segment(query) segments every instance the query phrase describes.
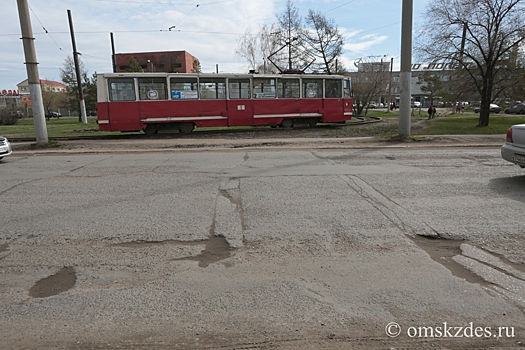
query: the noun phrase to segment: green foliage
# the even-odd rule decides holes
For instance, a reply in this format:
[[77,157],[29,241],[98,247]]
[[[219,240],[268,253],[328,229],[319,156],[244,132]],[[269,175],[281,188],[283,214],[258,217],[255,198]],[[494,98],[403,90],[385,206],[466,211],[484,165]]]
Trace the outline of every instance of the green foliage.
[[16,125],[19,121],[20,116],[19,116],[16,112],[6,108],[2,108],[1,110],[0,108],[0,125]]
[[133,57],[132,56],[128,62],[126,69],[126,72],[142,72],[143,70],[138,61]]

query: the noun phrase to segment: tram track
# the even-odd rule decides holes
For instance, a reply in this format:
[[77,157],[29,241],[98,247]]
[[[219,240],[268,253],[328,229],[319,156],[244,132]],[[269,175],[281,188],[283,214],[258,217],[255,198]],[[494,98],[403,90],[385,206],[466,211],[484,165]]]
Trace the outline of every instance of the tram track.
[[[96,140],[111,140],[134,139],[142,139],[146,138],[153,139],[171,138],[175,135],[180,138],[197,138],[210,136],[251,134],[255,133],[259,134],[270,133],[287,133],[293,130],[305,130],[313,128],[305,126],[294,127],[289,129],[283,128],[270,128],[266,127],[255,127],[243,129],[231,129],[211,130],[207,129],[203,130],[196,129],[190,133],[161,133],[151,136],[147,136],[142,133],[125,133],[106,135],[89,135],[67,136],[50,136],[47,140],[56,142],[67,141]],[[338,124],[319,124],[314,129],[331,129],[382,122],[382,119],[378,117],[354,117],[354,121]],[[31,142],[36,139],[33,137],[9,137],[9,141],[13,143],[22,142]]]

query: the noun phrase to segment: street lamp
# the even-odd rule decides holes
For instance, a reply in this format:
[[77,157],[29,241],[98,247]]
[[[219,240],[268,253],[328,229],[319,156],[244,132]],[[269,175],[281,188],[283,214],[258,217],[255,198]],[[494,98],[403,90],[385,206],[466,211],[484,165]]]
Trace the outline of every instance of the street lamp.
[[148,59],[147,62],[151,64],[151,72],[154,72],[153,66],[154,67],[153,63]]

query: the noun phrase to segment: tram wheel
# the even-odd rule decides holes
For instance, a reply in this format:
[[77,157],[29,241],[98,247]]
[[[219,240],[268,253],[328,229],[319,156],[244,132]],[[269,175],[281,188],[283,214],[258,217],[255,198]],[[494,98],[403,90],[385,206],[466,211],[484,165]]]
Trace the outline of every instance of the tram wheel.
[[286,128],[291,128],[293,125],[293,120],[291,119],[283,119],[283,121],[281,123],[281,127]]
[[315,127],[317,123],[317,119],[313,118],[309,119],[308,118],[308,123],[309,127]]
[[151,136],[157,133],[158,129],[156,125],[152,124],[148,124],[144,130],[144,131],[147,136]]
[[192,123],[182,123],[179,125],[179,129],[180,133],[188,133],[192,132],[194,128],[194,124]]

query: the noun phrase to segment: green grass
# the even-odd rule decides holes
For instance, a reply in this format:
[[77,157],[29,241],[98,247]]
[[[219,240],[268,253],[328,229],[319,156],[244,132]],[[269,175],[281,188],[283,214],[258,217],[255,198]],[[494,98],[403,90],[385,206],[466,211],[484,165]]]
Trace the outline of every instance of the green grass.
[[[120,135],[120,132],[106,132],[100,131],[96,122],[96,117],[88,117],[88,123],[84,124],[78,121],[78,117],[63,117],[60,119],[54,119],[46,120],[46,126],[49,137],[62,137],[86,135],[92,136],[101,135]],[[0,135],[7,137],[28,137],[26,138],[36,137],[33,118],[25,118],[20,120],[16,125],[0,125]]]
[[478,115],[467,115],[465,116],[452,115],[427,121],[429,126],[423,131],[418,133],[422,135],[446,135],[469,134],[477,134],[481,135],[488,134],[505,134],[510,126],[517,124],[521,124],[525,123],[525,117],[509,116],[501,116],[491,115],[489,121],[489,126],[485,127],[478,127]]
[[[515,124],[525,123],[525,116],[490,115],[489,127],[478,127],[478,115],[471,113],[448,115],[431,120],[427,120],[427,114],[423,112],[419,114],[417,109],[412,117],[412,126],[416,123],[423,124],[424,127],[414,128],[412,135],[447,135],[470,134],[505,134],[509,127]],[[367,116],[383,118],[384,122],[360,126],[350,126],[343,128],[339,128],[335,131],[322,134],[320,136],[330,136],[335,133],[337,137],[369,136],[386,135],[397,131],[397,120],[399,116],[399,109],[389,113],[385,111],[370,110]],[[46,122],[49,137],[93,136],[106,135],[126,135],[130,133],[99,131],[96,121],[96,117],[88,117],[88,124],[83,124],[78,121],[78,117],[64,117],[59,120],[53,119]],[[36,137],[33,119],[25,118],[19,121],[17,125],[0,125],[0,135],[8,137],[32,138]],[[197,128],[198,131],[243,129],[251,130],[251,127],[224,127],[220,128]]]

